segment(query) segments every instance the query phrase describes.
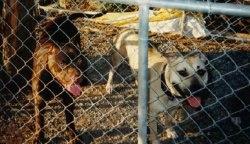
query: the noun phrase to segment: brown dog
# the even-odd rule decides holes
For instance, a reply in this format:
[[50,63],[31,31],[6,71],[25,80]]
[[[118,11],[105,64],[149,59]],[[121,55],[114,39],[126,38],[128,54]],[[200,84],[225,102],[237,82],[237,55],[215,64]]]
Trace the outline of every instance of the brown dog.
[[[33,143],[44,143],[44,115],[45,111],[46,101],[55,98],[60,98],[65,109],[66,122],[67,126],[66,130],[69,138],[69,143],[76,143],[77,140],[73,114],[74,110],[74,99],[82,94],[81,86],[86,84],[85,74],[83,73],[86,68],[87,61],[83,53],[79,50],[80,40],[78,32],[77,34],[77,29],[69,20],[61,21],[66,18],[60,17],[48,23],[43,32],[34,52],[33,71],[34,69],[32,80],[32,90],[34,98],[35,114],[35,135]],[[60,40],[62,32],[65,36]],[[70,31],[64,31],[64,28],[72,30]],[[61,25],[57,23],[64,23]],[[64,26],[62,27],[55,27],[57,26]],[[49,36],[53,34],[53,37]]]

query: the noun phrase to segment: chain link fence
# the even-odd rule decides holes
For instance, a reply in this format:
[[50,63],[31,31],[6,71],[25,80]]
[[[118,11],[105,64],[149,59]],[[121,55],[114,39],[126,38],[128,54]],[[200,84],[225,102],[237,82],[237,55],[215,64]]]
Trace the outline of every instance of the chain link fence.
[[[167,112],[160,113],[157,118],[158,136],[162,143],[191,143],[195,144],[216,143],[232,143],[237,144],[250,143],[250,100],[249,96],[250,90],[250,51],[250,21],[249,17],[232,16],[219,14],[213,14],[154,7],[150,7],[149,16],[149,44],[166,56],[170,53],[176,52],[184,56],[197,49],[205,55],[208,61],[207,68],[210,76],[203,95],[207,97],[200,110],[195,110],[185,103],[180,105],[176,114],[172,116],[178,123],[173,126],[179,137],[174,139],[167,138],[166,131],[167,127],[164,116]],[[99,144],[114,143],[138,143],[138,91],[134,76],[125,58],[115,74],[114,79],[115,88],[111,94],[107,93],[106,86],[109,71],[112,66],[110,57],[114,52],[113,39],[123,30],[130,27],[138,30],[139,14],[139,5],[133,5],[85,0],[83,1],[77,0],[73,1],[61,0],[56,1],[40,0],[38,8],[40,9],[39,18],[31,17],[35,22],[34,28],[29,35],[39,46],[39,38],[45,29],[45,25],[54,18],[64,15],[70,15],[81,12],[86,12],[85,15],[71,21],[76,26],[80,36],[80,44],[79,49],[87,58],[88,67],[84,72],[89,83],[81,89],[82,94],[74,99],[75,107],[73,115],[79,143],[95,143]],[[35,135],[35,105],[30,83],[35,80],[33,76],[21,76],[22,70],[26,73],[27,69],[23,70],[34,57],[29,57],[28,53],[34,53],[33,44],[27,43],[28,38],[24,39],[20,38],[20,47],[24,47],[24,54],[19,55],[19,49],[15,49],[15,43],[7,40],[13,51],[12,55],[8,55],[5,48],[6,40],[16,34],[17,28],[11,29],[10,35],[6,34],[12,23],[2,22],[6,20],[6,14],[14,15],[17,20],[17,26],[26,25],[21,23],[25,18],[17,15],[13,5],[25,8],[25,2],[16,1],[8,6],[6,1],[1,1],[1,35],[0,102],[0,143],[6,144],[19,143],[31,143]],[[43,130],[48,143],[69,143],[65,132],[67,124],[66,124],[64,112],[67,107],[62,103],[62,98],[46,101],[46,109],[44,114],[45,122]],[[214,2],[241,4],[246,6],[249,4],[249,0],[219,1]],[[14,72],[10,72],[8,65],[15,68]],[[94,18],[95,13],[100,11],[101,15]],[[67,33],[56,40],[60,42]],[[33,67],[28,65],[28,70],[33,71]],[[24,63],[21,66],[17,64],[20,60]],[[12,57],[18,57],[18,59],[12,61]],[[54,33],[49,33],[51,40]],[[86,18],[88,14],[93,15]],[[32,8],[36,8],[35,4]]]

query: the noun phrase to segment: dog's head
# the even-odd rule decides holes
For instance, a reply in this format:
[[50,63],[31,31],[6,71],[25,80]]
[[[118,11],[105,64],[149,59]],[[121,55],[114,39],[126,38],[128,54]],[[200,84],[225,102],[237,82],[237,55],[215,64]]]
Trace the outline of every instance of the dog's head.
[[207,71],[206,66],[207,61],[204,55],[198,52],[194,52],[194,53],[184,57],[176,55],[169,58],[169,62],[165,69],[165,80],[168,87],[173,95],[177,97],[181,97],[187,99],[187,101],[191,106],[195,108],[199,108],[201,105],[202,97],[196,95],[199,91],[203,89],[207,83],[208,79],[208,75]]
[[80,95],[81,93],[81,85],[86,81],[83,81],[87,78],[85,78],[83,73],[86,68],[87,64],[87,61],[85,57],[82,52],[72,44],[67,44],[59,48],[54,46],[53,50],[52,48],[48,57],[48,67],[50,71],[52,74],[61,85],[75,97]]

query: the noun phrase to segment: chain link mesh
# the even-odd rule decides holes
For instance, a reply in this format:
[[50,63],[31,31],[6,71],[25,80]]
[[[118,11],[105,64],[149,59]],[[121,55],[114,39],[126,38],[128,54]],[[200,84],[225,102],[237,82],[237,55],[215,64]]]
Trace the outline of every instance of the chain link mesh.
[[[201,14],[193,12],[185,12],[185,16],[191,16],[195,19],[202,19],[201,22],[209,33],[206,36],[197,38],[186,36],[190,35],[191,31],[182,31],[181,36],[178,30],[177,35],[170,32],[161,32],[160,28],[155,32],[150,32],[150,44],[165,56],[172,52],[178,52],[184,56],[193,50],[197,49],[205,55],[208,61],[209,81],[206,87],[206,91],[207,99],[200,110],[196,111],[184,104],[179,107],[177,113],[171,116],[177,121],[180,122],[172,127],[178,132],[179,137],[175,139],[168,139],[166,135],[166,126],[164,116],[167,112],[159,114],[157,120],[159,136],[162,143],[243,143],[249,143],[250,139],[250,125],[249,121],[250,115],[249,111],[250,102],[249,98],[250,88],[250,55],[249,51],[250,45],[250,30],[249,26],[250,22],[249,18],[233,16]],[[88,64],[88,68],[85,72],[87,78],[90,83],[86,86],[82,87],[82,94],[74,100],[75,106],[74,114],[77,134],[80,143],[137,143],[137,104],[138,106],[137,87],[134,77],[125,58],[121,65],[116,72],[114,78],[114,82],[115,88],[112,94],[108,94],[105,88],[107,81],[108,73],[112,66],[110,63],[110,57],[114,52],[113,40],[119,32],[126,28],[126,23],[138,22],[138,19],[132,15],[128,22],[125,20],[121,22],[113,23],[104,19],[81,17],[71,22],[77,27],[80,34],[81,47],[78,49],[86,55]],[[21,90],[26,86],[19,86],[19,82],[12,78],[19,73],[18,72],[13,76],[5,69],[3,44],[5,39],[3,33],[8,25],[2,25],[1,41],[0,106],[0,143],[31,143],[34,136],[35,126],[34,103],[34,98],[31,91],[25,92]],[[127,13],[136,15],[139,6],[100,2],[87,0],[85,1],[75,1],[59,0],[59,3],[53,1],[39,0],[43,21],[36,20],[37,25],[35,31],[37,38],[44,29],[43,24],[55,17],[62,15],[85,11],[104,11],[109,13],[122,14],[120,17],[125,17]],[[45,120],[44,130],[46,138],[52,143],[67,143],[68,139],[65,132],[67,124],[65,120],[64,111],[66,108],[61,101],[61,99],[54,98],[50,101],[46,101]],[[164,9],[156,8],[151,8],[150,12],[154,14],[165,11]],[[31,59],[26,57],[24,59],[15,52],[9,58],[16,56],[26,62]],[[184,20],[183,25],[184,29],[189,27],[188,22]],[[233,3],[241,3],[248,4],[249,1],[236,1]],[[24,3],[17,1],[18,5],[25,7]],[[21,44],[29,47],[22,38]],[[6,2],[1,0],[0,5],[4,9],[3,4]],[[155,21],[156,25],[160,25],[160,19]],[[34,78],[25,80],[29,83]],[[1,22],[4,16],[1,11]],[[28,47],[26,52],[30,53],[31,51]],[[111,18],[117,18],[113,14]],[[233,1],[222,1],[228,3]],[[15,67],[14,63],[9,64]],[[14,16],[14,12],[9,11]],[[22,18],[16,17],[21,21]],[[12,33],[15,34],[14,28]],[[15,90],[18,87],[17,93]]]

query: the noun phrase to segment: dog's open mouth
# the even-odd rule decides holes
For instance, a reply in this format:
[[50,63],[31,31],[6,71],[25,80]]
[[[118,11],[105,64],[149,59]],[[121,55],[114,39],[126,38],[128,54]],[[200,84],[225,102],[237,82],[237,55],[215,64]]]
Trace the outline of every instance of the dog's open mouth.
[[67,88],[66,89],[75,97],[79,96],[81,93],[81,88],[79,84],[74,83],[65,87]]
[[81,80],[80,78],[73,78],[71,79],[70,80],[70,81],[65,82],[67,81],[61,82],[61,83],[66,90],[71,93],[74,98],[80,96],[82,91],[80,84]]
[[187,98],[187,102],[190,103],[188,104],[194,108],[199,108],[201,105],[201,99],[202,98],[198,97],[191,96]]
[[[187,93],[191,93],[188,91],[182,91],[178,85],[176,85],[174,86],[177,91],[181,94],[182,98],[184,98],[182,97],[186,98],[187,101],[190,106],[194,108],[198,108],[201,107],[201,98],[197,96],[190,95]],[[194,93],[197,94],[199,93]]]
[[76,70],[71,68],[70,68],[59,72],[53,71],[56,78],[61,85],[74,97],[77,97],[81,95],[82,90],[80,84],[82,82],[83,78],[78,76],[78,74]]

